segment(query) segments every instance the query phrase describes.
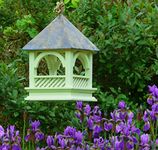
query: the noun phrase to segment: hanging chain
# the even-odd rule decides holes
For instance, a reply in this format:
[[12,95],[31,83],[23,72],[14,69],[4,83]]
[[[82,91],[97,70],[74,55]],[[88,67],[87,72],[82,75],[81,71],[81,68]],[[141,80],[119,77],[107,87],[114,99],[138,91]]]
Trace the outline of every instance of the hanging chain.
[[61,1],[56,3],[56,8],[55,6],[54,10],[58,15],[63,14],[64,10],[65,10],[65,6],[63,0],[61,0]]

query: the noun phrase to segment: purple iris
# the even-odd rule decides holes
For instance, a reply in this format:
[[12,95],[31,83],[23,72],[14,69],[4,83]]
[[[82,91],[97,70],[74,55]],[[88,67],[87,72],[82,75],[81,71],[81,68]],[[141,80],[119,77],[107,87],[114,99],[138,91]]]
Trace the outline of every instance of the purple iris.
[[4,133],[4,129],[0,124],[0,138],[2,138],[4,136],[5,132]]
[[133,150],[134,146],[134,143],[132,141],[128,141],[126,144],[127,149],[132,150]]
[[154,97],[158,97],[158,89],[156,85],[152,85],[154,86],[148,86],[149,90],[149,91]]
[[83,136],[81,132],[80,131],[76,131],[78,132],[75,132],[75,137],[74,137],[76,145],[77,144],[81,144],[82,142]]
[[65,128],[67,129],[64,130],[64,135],[72,137],[76,136],[75,135],[76,129],[72,127],[69,126]]
[[97,115],[93,115],[93,121],[97,123],[101,122],[102,118],[101,116]]
[[158,144],[158,140],[157,138],[155,143],[156,143],[157,146]]
[[38,129],[40,125],[40,121],[38,120],[39,121],[34,120],[36,121],[31,122],[31,126],[33,131],[37,131],[37,129]]
[[144,126],[143,131],[148,131],[150,129],[150,125],[149,121],[147,121]]
[[113,128],[113,124],[111,123],[109,123],[105,122],[104,125],[104,129],[105,131],[109,131]]
[[14,125],[10,125],[9,128],[11,136],[14,136],[15,128],[15,126]]
[[91,109],[90,105],[87,104],[84,109],[84,112],[87,116],[90,115]]
[[158,114],[158,103],[156,103],[152,105],[152,111],[157,112]]
[[18,145],[13,145],[12,148],[12,150],[21,150],[21,147]]
[[41,132],[36,132],[35,135],[35,139],[36,141],[40,141],[44,139],[44,134]]
[[154,101],[152,97],[150,97],[147,99],[147,103],[150,105],[153,105]]
[[96,115],[101,116],[101,112],[99,108],[99,106],[95,106],[93,110],[93,114]]
[[147,111],[145,111],[143,116],[143,120],[146,122],[147,122],[149,118],[148,119],[149,116]]
[[118,105],[118,108],[123,109],[125,109],[126,105],[127,104],[123,101],[120,101]]
[[58,142],[61,148],[64,149],[66,146],[66,140],[64,139],[62,135],[58,135],[57,140],[58,138]]
[[124,128],[124,124],[125,123],[121,122],[120,123],[116,125],[116,133],[120,133],[123,129]]
[[140,137],[141,141],[141,145],[145,145],[148,144],[149,140],[149,135],[148,134],[145,134],[141,135],[141,139]]
[[79,101],[79,102],[76,103],[76,109],[82,111],[83,105],[83,103]]
[[99,148],[100,150],[104,150],[105,148],[105,140],[101,137],[97,138],[94,138],[94,146],[92,146],[96,149]]
[[135,134],[140,135],[140,131],[141,132],[139,128],[137,128],[134,126],[132,126],[131,129],[132,134],[133,133],[137,133]]
[[100,133],[102,130],[102,129],[99,125],[95,125],[97,126],[94,126],[93,133],[94,138],[98,138]]
[[150,111],[149,113],[152,120],[155,121],[157,119],[156,115],[154,111]]
[[87,121],[87,125],[90,130],[92,130],[94,125],[94,122],[90,117]]
[[54,144],[54,140],[53,136],[48,136],[46,140],[46,142],[49,148],[52,148],[50,147]]

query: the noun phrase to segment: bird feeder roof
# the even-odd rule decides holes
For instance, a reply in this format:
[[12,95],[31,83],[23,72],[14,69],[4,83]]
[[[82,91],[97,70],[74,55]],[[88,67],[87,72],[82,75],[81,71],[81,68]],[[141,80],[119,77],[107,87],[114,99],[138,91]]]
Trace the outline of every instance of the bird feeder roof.
[[87,38],[65,17],[63,15],[59,15],[45,28],[35,37],[27,44],[23,47],[23,50],[65,50],[70,49],[79,50],[83,50],[98,51],[98,48]]

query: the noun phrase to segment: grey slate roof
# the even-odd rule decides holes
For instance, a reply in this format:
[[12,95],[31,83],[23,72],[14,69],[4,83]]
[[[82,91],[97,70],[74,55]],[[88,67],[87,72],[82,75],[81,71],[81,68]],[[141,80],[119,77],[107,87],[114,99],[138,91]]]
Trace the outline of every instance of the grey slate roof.
[[54,50],[68,49],[85,50],[98,51],[98,48],[87,38],[65,17],[63,15],[59,15],[45,28],[35,37],[27,44],[23,47],[23,50],[51,50],[56,49]]

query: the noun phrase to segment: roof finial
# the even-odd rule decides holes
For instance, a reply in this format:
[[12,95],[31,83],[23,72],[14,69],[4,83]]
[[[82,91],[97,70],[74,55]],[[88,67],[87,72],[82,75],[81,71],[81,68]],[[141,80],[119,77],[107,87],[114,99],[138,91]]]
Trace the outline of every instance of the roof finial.
[[63,14],[65,7],[63,0],[59,0],[61,1],[56,3],[56,8],[55,6],[54,10],[58,15]]

